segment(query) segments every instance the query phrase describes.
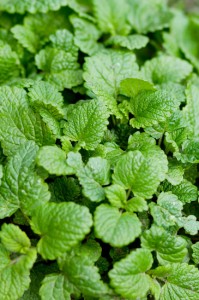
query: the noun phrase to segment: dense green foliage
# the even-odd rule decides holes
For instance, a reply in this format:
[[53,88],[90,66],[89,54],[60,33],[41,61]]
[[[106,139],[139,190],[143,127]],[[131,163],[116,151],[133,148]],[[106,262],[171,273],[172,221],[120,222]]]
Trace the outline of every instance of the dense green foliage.
[[199,300],[199,214],[198,193],[199,175],[198,171],[199,155],[199,47],[198,39],[199,15],[188,14],[168,6],[165,0],[0,0],[0,214],[0,300],[68,300],[72,299],[99,300],[149,299],[162,300]]

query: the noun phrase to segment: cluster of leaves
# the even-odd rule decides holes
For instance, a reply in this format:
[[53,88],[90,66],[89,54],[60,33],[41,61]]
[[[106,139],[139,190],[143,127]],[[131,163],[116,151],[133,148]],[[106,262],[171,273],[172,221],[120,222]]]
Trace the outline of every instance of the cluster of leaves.
[[197,166],[199,162],[199,48],[198,40],[199,15],[186,15],[181,11],[168,6],[165,0],[0,0],[0,226],[0,300],[67,300],[71,299],[100,300],[146,299],[165,300],[199,300],[199,215],[198,192],[199,175]]

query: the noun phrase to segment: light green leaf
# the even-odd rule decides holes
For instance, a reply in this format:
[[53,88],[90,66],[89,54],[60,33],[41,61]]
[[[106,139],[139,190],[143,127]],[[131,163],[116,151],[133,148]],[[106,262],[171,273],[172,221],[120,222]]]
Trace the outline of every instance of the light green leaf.
[[151,268],[153,261],[152,256],[148,250],[144,249],[137,249],[136,251],[132,251],[127,257],[114,264],[114,268],[109,272],[109,276],[111,280],[111,284],[114,288],[117,293],[126,298],[138,298],[144,297],[147,293],[150,287],[150,277],[145,272]]
[[77,62],[77,58],[73,53],[65,51],[60,49],[47,46],[47,47],[41,50],[35,57],[36,64],[38,68],[43,71],[42,76],[43,74],[44,79],[53,84],[56,85],[59,90],[63,90],[65,88],[71,89],[72,87],[80,85],[83,81],[82,76],[82,69],[81,71]]
[[30,241],[25,232],[24,232],[17,226],[13,224],[8,224],[4,223],[1,228],[0,236],[1,240],[1,242],[6,249],[11,252],[21,253],[22,254],[27,253],[30,247],[31,246]]
[[120,157],[114,169],[113,182],[122,186],[127,189],[132,189],[135,196],[146,198],[151,198],[154,193],[155,193],[160,182],[164,180],[167,172],[167,159],[163,151],[156,146],[155,146],[145,151],[141,152],[137,150],[135,151],[131,151],[124,155]]
[[109,205],[103,204],[98,206],[95,212],[94,220],[94,224],[96,236],[104,241],[114,247],[122,247],[134,241],[136,237],[138,237],[141,232],[141,224],[139,220],[135,214],[127,213],[129,212],[123,213],[119,212],[117,208],[112,207]]
[[18,13],[22,14],[26,12],[27,11],[31,13],[41,12],[45,13],[50,10],[58,10],[60,7],[68,4],[68,0],[37,0],[39,1],[25,0],[1,0],[0,5],[0,10],[9,12],[10,13]]
[[139,130],[132,135],[129,136],[128,143],[128,150],[132,151],[136,150],[140,150],[141,152],[146,150],[151,146],[157,145],[156,144],[156,140],[150,136],[146,133],[144,132],[140,133]]
[[199,264],[199,242],[197,242],[191,246],[193,253],[192,254],[192,258],[195,264]]
[[145,47],[149,41],[148,37],[147,37],[143,35],[134,34],[126,36],[119,35],[115,35],[108,39],[106,42],[107,45],[113,45],[120,46],[124,48],[126,48],[130,50],[139,49]]
[[180,153],[176,153],[175,155],[177,159],[181,161],[183,163],[190,163],[195,164],[199,163],[199,138],[195,139],[187,140],[183,143],[182,148]]
[[36,211],[32,219],[31,223],[31,227],[34,232],[42,236],[37,245],[38,252],[41,254],[44,259],[55,259],[63,254],[68,250],[69,250],[85,237],[86,234],[88,234],[92,225],[92,220],[91,216],[87,207],[84,207],[71,202],[63,203],[50,203],[43,205],[40,209]]
[[107,294],[108,290],[107,286],[103,282],[100,277],[99,271],[97,267],[93,263],[88,256],[76,255],[72,255],[67,253],[64,257],[59,259],[58,262],[61,270],[65,277],[68,281],[70,285],[76,289],[80,290],[84,295],[95,297],[99,297]]
[[58,176],[62,175],[66,175],[72,173],[72,168],[67,165],[66,160],[66,153],[55,145],[56,146],[45,146],[41,148],[40,149],[37,155],[36,161],[38,165],[42,167],[46,170],[51,174],[54,174]]
[[1,121],[0,134],[0,138],[3,150],[6,155],[13,155],[17,151],[20,146],[28,141],[33,141],[40,146],[43,145],[48,145],[53,144],[55,140],[51,132],[48,128],[44,123],[38,114],[34,113],[30,108],[27,101],[27,95],[23,89],[16,88],[12,88],[5,86],[0,88],[0,115]]
[[185,115],[187,121],[187,125],[189,129],[191,136],[198,138],[199,136],[199,122],[198,118],[199,112],[199,78],[197,77],[193,77],[193,78],[188,84],[186,92],[187,100],[187,104],[184,108],[183,111]]
[[49,38],[52,43],[52,46],[57,49],[62,50],[63,50],[68,53],[68,58],[70,58],[72,62],[72,60],[73,58],[75,62],[77,60],[78,52],[78,47],[75,45],[74,40],[74,36],[69,30],[65,29],[58,29],[54,34],[50,35],[50,37]]
[[[176,83],[180,82],[188,76],[192,71],[192,65],[190,64],[186,61],[179,58],[170,56],[162,55],[163,56],[156,57],[151,60],[148,60],[141,69],[144,79],[155,84],[160,84],[170,82],[176,82]],[[176,73],[176,69],[178,70]]]
[[[138,66],[135,60],[135,56],[133,53],[113,50],[104,50],[91,57],[87,58],[84,67],[84,72],[83,76],[85,80],[85,86],[90,92],[94,93],[97,97],[102,99],[104,103],[106,103],[109,109],[111,114],[115,113],[117,117],[121,117],[118,111],[117,106],[117,96],[119,93],[120,83],[123,79],[127,78],[138,77]],[[102,64],[101,62],[105,62]]]
[[192,265],[185,264],[187,263],[183,263],[181,264],[175,264],[159,267],[153,271],[151,273],[155,276],[166,282],[163,286],[161,292],[160,296],[160,300],[171,300],[175,299],[176,300],[187,299],[198,300],[199,296],[199,270]]
[[30,283],[30,271],[36,259],[37,254],[35,249],[31,249],[27,251],[26,255],[19,256],[13,260],[9,257],[10,253],[0,244],[0,255],[1,259],[0,268],[0,299],[5,300],[18,300],[28,288]]
[[18,40],[20,44],[30,52],[32,53],[36,53],[40,46],[40,39],[38,35],[29,28],[26,27],[22,25],[15,25],[11,30],[11,31],[16,39]]
[[[94,13],[97,20],[98,25],[102,32],[106,33],[110,33],[112,35],[119,34],[124,35],[128,34],[130,30],[130,26],[127,22],[128,8],[128,6],[125,0],[120,0],[119,2],[116,0],[108,0],[110,1],[102,0],[93,0],[94,9]],[[120,20],[120,22],[117,21]]]
[[32,87],[29,90],[28,97],[29,95],[31,104],[35,110],[39,112],[43,110],[45,110],[51,114],[54,118],[58,120],[62,119],[64,115],[63,108],[63,97],[54,86],[46,82],[39,81]]
[[148,210],[148,208],[146,200],[141,197],[133,197],[132,199],[128,200],[125,206],[125,208],[127,211],[132,213],[133,212],[140,212]]
[[118,208],[124,208],[126,203],[126,193],[125,189],[121,186],[116,184],[113,184],[105,188],[105,192],[106,196],[108,199],[111,205]]
[[50,194],[48,190],[48,186],[34,171],[35,157],[39,148],[32,142],[28,142],[21,146],[18,152],[10,159],[4,169],[4,174],[2,179],[2,183],[0,189],[0,218],[4,218],[11,215],[20,208],[26,215],[31,215],[35,209],[39,208],[39,207],[50,199]]
[[135,78],[127,78],[123,80],[122,80],[120,84],[120,93],[128,97],[134,97],[140,92],[144,90],[149,91],[154,91],[156,90],[152,83],[149,82],[141,79]]
[[171,226],[180,227],[183,225],[182,212],[183,206],[182,202],[178,199],[178,197],[170,192],[166,192],[166,193],[162,192],[159,196],[156,204],[152,202],[149,206],[150,207],[151,215],[153,216],[155,224],[163,227],[167,229],[171,227]]
[[180,237],[171,235],[170,233],[161,227],[156,225],[153,225],[150,230],[145,231],[141,238],[142,247],[146,248],[152,251],[155,250],[157,254],[157,258],[160,264],[164,265],[169,263],[173,263],[182,262],[187,254],[187,247],[186,249],[187,244],[186,240]]
[[86,166],[92,173],[95,180],[102,185],[108,185],[110,182],[110,166],[109,162],[105,159],[100,157],[91,157],[88,162]]
[[90,257],[89,258],[92,262],[96,262],[101,256],[102,252],[102,248],[101,248],[100,244],[93,239],[89,239],[89,240],[85,242],[87,243],[83,243],[77,246],[75,250],[76,254],[79,255],[86,257]]
[[199,222],[197,220],[196,216],[192,215],[187,216],[189,217],[184,218],[184,222],[183,226],[186,232],[187,233],[191,235],[197,235],[199,228]]
[[143,128],[155,125],[161,122],[165,122],[168,117],[170,117],[173,112],[178,108],[179,104],[176,100],[168,94],[163,91],[158,91],[154,92],[148,91],[142,91],[135,97],[131,99],[131,111],[135,117],[129,121],[133,127],[138,128],[143,127]]
[[181,183],[175,186],[173,186],[170,184],[169,183],[165,182],[163,186],[164,191],[170,191],[177,196],[180,201],[185,204],[185,203],[189,203],[193,201],[196,201],[198,197],[198,192],[197,187],[187,180],[185,178]]
[[0,67],[1,71],[0,78],[0,84],[6,83],[7,82],[11,79],[19,76],[20,74],[21,69],[20,62],[18,56],[16,52],[12,51],[11,47],[7,44],[4,44],[1,40],[0,43]]
[[137,32],[140,33],[154,32],[154,31],[163,29],[164,28],[169,26],[170,21],[172,17],[172,15],[170,11],[167,6],[167,1],[163,0],[151,0],[150,2],[147,0],[128,0],[129,6],[129,14],[128,19],[130,23]]
[[48,300],[46,299],[53,300],[70,300],[71,298],[70,294],[73,292],[73,286],[68,283],[66,278],[61,274],[49,274],[51,275],[46,275],[42,283],[41,287],[39,291],[39,294],[42,300]]
[[88,150],[94,150],[101,141],[108,123],[108,116],[106,107],[103,102],[96,99],[97,100],[92,100],[79,103],[73,107],[72,111],[68,114],[67,123],[64,130],[64,134],[72,141],[77,141],[79,146],[84,148]]
[[168,173],[166,179],[173,185],[177,185],[181,183],[183,179],[184,171],[182,164],[178,163],[178,161],[174,159],[170,159],[169,162],[169,166]]
[[75,31],[75,35],[74,39],[75,45],[79,47],[81,51],[87,54],[92,55],[99,51],[101,47],[100,48],[101,45],[97,43],[97,41],[100,37],[101,33],[97,27],[92,23],[87,20],[86,20],[75,15],[70,15],[70,20],[73,26]]

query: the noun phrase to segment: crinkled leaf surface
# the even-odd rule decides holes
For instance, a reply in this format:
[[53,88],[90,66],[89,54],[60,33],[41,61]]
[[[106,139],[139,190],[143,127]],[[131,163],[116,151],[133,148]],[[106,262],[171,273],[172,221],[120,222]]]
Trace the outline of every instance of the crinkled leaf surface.
[[138,249],[132,252],[125,258],[116,263],[115,264],[113,269],[109,272],[109,276],[111,280],[111,284],[114,288],[116,292],[122,296],[127,298],[131,297],[135,298],[140,297],[144,297],[149,289],[150,285],[150,278],[145,272],[151,268],[153,260],[152,256],[148,250],[144,249]]
[[88,208],[81,206],[71,202],[66,203],[49,203],[41,207],[41,209],[37,210],[31,221],[31,226],[34,232],[42,236],[38,243],[37,247],[38,251],[42,256],[43,258],[52,260],[55,259],[63,254],[74,246],[88,234],[92,225],[92,219],[90,214]]
[[135,239],[141,232],[141,224],[139,220],[135,214],[127,213],[129,212],[123,213],[119,212],[117,208],[112,207],[109,205],[102,204],[95,210],[94,224],[96,235],[97,237],[102,239],[104,242],[108,243],[114,247],[121,247],[127,245],[131,242],[135,240]]

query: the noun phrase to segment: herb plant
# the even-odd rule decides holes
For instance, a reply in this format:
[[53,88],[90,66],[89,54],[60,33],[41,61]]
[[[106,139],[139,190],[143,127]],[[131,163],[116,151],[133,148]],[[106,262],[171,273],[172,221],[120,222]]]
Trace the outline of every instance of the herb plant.
[[199,15],[189,14],[169,6],[164,0],[0,0],[0,212],[0,300],[67,300],[71,299],[100,300],[148,299],[163,300],[199,300],[199,206],[198,202],[199,124],[199,45],[198,41]]

